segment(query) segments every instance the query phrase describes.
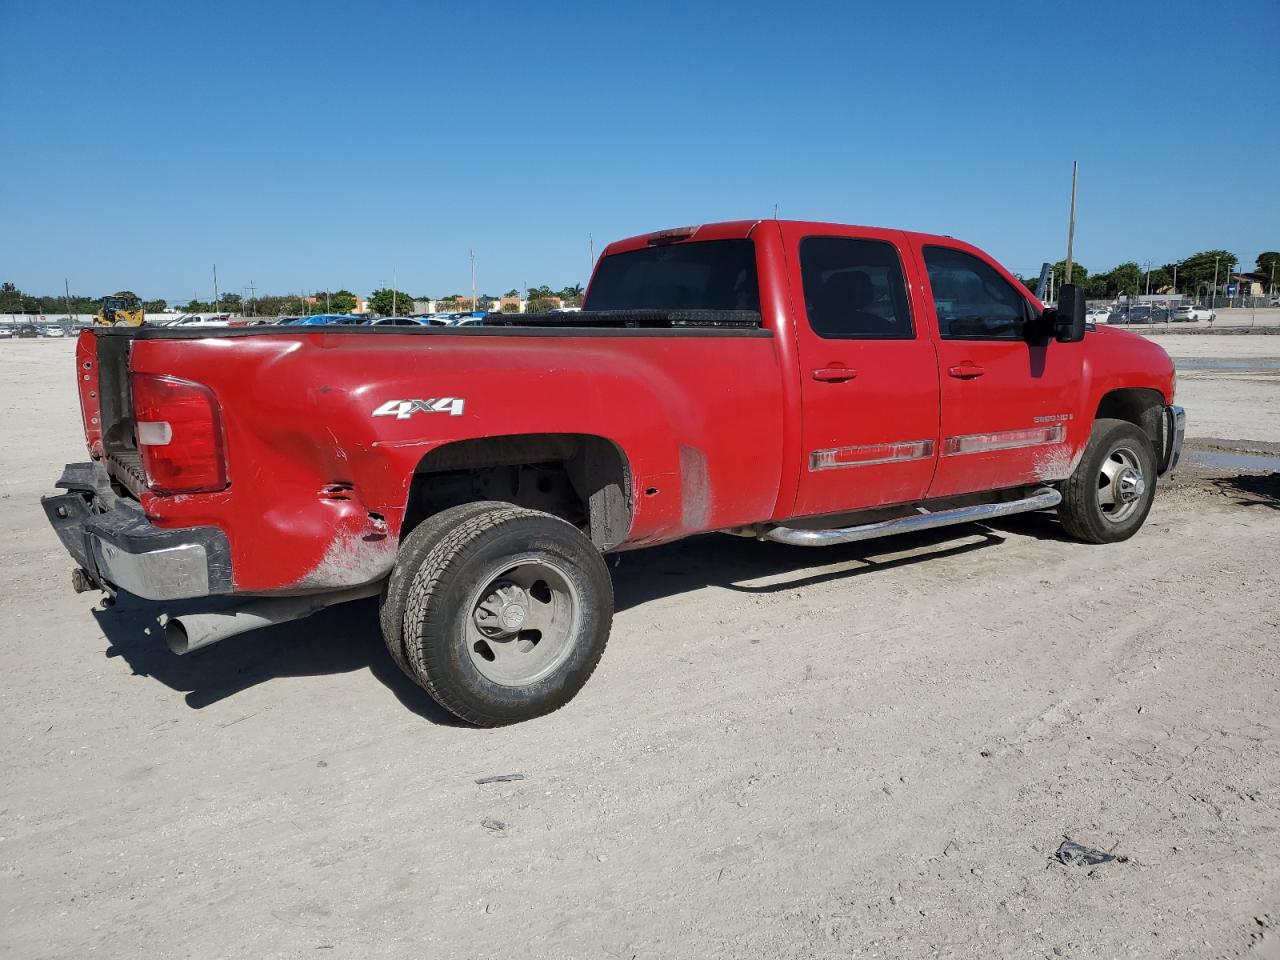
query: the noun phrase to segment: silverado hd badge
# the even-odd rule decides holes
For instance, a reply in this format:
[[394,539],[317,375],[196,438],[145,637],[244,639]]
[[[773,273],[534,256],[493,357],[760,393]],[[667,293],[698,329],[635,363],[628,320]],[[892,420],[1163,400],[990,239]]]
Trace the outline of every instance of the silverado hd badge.
[[372,416],[394,416],[400,420],[406,420],[416,413],[448,413],[453,416],[462,415],[464,408],[464,398],[433,398],[425,399],[391,400],[384,403],[373,411]]

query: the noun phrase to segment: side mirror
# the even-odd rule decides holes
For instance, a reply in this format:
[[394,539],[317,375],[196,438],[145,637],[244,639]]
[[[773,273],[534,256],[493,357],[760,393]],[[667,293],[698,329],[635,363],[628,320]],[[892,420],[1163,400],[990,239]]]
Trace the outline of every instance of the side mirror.
[[1086,327],[1086,307],[1084,291],[1074,284],[1064,284],[1060,289],[1059,302],[1053,313],[1053,336],[1058,342],[1069,343],[1079,342],[1084,339]]

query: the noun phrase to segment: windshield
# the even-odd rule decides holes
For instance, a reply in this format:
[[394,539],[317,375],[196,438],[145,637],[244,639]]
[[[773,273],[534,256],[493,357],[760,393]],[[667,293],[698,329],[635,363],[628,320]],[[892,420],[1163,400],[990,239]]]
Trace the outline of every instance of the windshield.
[[759,310],[759,295],[753,242],[749,240],[719,240],[650,247],[604,257],[597,266],[583,310]]

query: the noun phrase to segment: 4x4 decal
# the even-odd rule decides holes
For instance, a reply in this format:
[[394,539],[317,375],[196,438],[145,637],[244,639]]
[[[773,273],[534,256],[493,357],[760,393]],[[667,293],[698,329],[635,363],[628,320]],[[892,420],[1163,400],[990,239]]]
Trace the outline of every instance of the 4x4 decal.
[[416,413],[447,413],[453,416],[463,415],[464,407],[464,398],[433,398],[425,399],[389,400],[373,410],[372,416],[393,416],[400,420],[408,419]]

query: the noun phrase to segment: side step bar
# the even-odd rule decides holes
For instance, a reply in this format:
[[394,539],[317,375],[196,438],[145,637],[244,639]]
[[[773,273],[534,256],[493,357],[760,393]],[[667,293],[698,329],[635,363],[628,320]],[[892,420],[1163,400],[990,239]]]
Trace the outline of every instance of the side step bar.
[[825,546],[846,543],[970,522],[987,520],[1016,514],[1053,508],[1061,502],[1062,496],[1058,490],[1045,487],[1028,497],[1013,501],[975,505],[934,512],[923,511],[918,515],[844,528],[810,530],[787,527],[777,527],[760,534],[760,538],[795,546]]

